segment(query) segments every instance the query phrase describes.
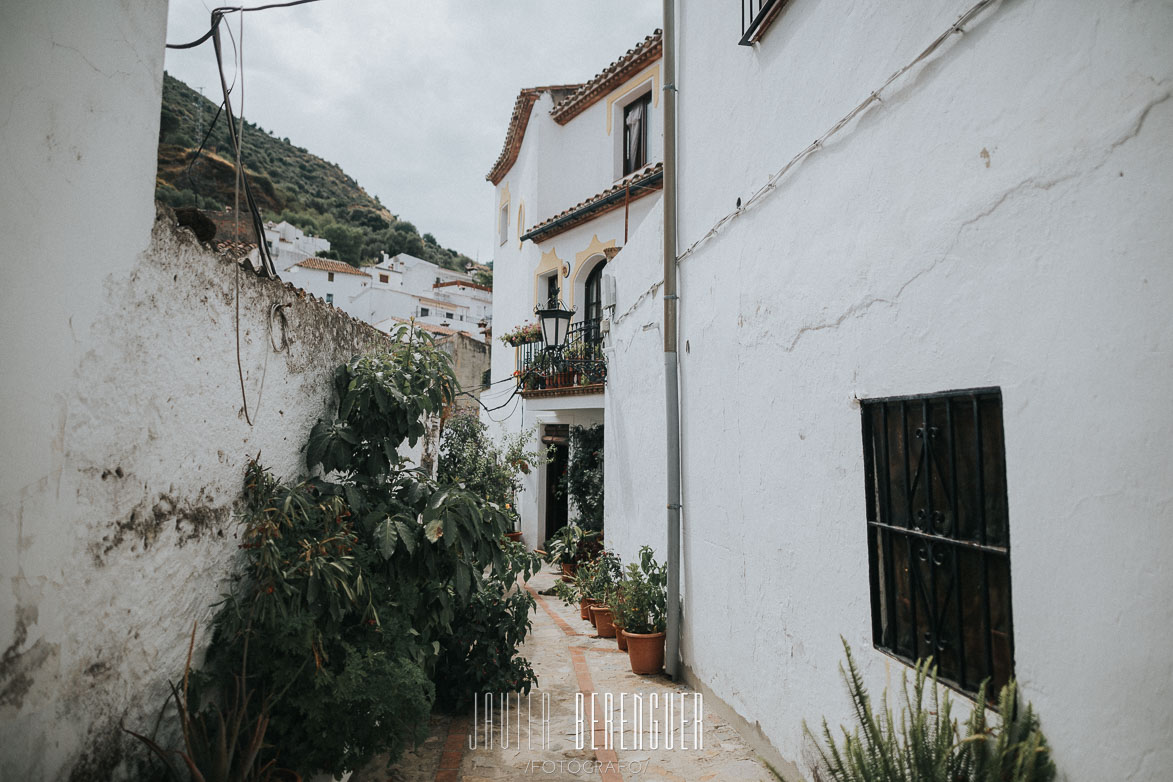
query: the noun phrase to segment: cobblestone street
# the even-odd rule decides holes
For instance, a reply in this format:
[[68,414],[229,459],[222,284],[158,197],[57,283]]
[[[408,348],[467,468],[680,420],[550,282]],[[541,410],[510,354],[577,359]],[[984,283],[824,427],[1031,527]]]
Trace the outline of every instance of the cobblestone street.
[[[438,782],[519,779],[552,780],[680,780],[688,782],[738,780],[767,782],[776,778],[735,731],[704,704],[700,714],[703,731],[700,742],[693,740],[693,703],[701,699],[688,687],[674,684],[665,676],[639,676],[631,673],[627,655],[618,649],[615,639],[594,637],[591,625],[556,598],[537,594],[553,585],[557,576],[543,571],[528,584],[538,601],[532,631],[521,653],[531,661],[540,683],[528,699],[522,698],[520,725],[511,711],[507,747],[501,736],[501,714],[493,714],[494,735],[491,747],[485,747],[485,713],[477,714],[476,749],[469,749],[472,714],[454,718],[433,716],[430,738],[386,773],[378,761],[352,778],[351,782]],[[632,695],[642,695],[645,710],[644,725],[649,726],[649,707],[655,694],[657,749],[650,748],[654,736],[645,729],[643,748],[633,749],[634,731],[628,725],[621,746],[618,731],[620,694],[626,693],[624,718],[631,720]],[[614,747],[605,746],[606,730],[603,726],[603,699],[608,692],[612,695],[615,733]],[[582,693],[586,712],[583,749],[576,748],[576,693]],[[671,749],[666,748],[665,708],[671,694],[677,728]],[[590,693],[596,693],[595,749],[590,748]],[[543,742],[540,710],[545,700],[550,717],[548,743]],[[679,731],[679,703],[684,702],[685,728]]]

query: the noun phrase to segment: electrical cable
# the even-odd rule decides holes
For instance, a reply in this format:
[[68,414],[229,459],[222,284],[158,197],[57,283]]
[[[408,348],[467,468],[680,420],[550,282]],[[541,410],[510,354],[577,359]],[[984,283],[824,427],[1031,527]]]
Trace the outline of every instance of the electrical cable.
[[892,74],[882,85],[872,92],[821,136],[797,154],[780,169],[768,178],[766,183],[757,190],[743,203],[720,219],[703,235],[676,257],[677,264],[694,253],[698,247],[717,235],[725,224],[736,218],[777,188],[778,181],[803,160],[823,148],[824,144],[873,103],[883,103],[880,94],[899,78],[931,55],[953,35],[964,33],[964,27],[988,7],[1001,0],[980,0],[960,16],[956,22],[942,33],[913,60]]
[[166,44],[167,49],[189,49],[197,47],[213,37],[218,26],[220,18],[226,13],[259,11],[280,8],[290,7],[318,1],[319,0],[292,0],[291,2],[279,3],[249,8],[240,6],[230,7],[219,7],[212,10],[212,26],[206,33],[199,38],[190,42],[182,44]]

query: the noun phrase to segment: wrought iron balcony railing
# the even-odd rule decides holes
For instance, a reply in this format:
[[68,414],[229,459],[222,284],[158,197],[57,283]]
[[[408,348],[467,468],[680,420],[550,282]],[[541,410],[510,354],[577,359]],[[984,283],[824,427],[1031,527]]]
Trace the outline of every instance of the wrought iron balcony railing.
[[570,326],[565,347],[561,351],[549,352],[544,350],[541,341],[518,346],[516,369],[516,376],[523,392],[538,391],[572,390],[605,384],[606,366],[602,351],[602,337],[599,326],[599,320],[595,319],[575,323]]
[[746,46],[751,45],[758,40],[786,0],[742,0],[742,37],[739,43]]

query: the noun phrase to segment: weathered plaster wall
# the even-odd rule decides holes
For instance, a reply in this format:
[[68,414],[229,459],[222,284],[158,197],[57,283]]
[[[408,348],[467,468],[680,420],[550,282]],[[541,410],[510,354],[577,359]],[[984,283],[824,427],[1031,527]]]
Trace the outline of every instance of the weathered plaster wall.
[[[1172,648],[1173,420],[1166,397],[1173,384],[1172,264],[1173,138],[1173,7],[1153,0],[1128,4],[1006,1],[900,82],[897,88],[783,180],[771,196],[730,223],[681,265],[681,355],[684,493],[685,659],[693,672],[795,762],[808,759],[801,720],[851,721],[839,673],[841,633],[854,647],[873,691],[898,683],[905,667],[872,650],[858,398],[996,385],[1003,390],[1009,496],[1016,670],[1026,696],[1039,710],[1064,778],[1073,782],[1164,780],[1173,774]],[[953,23],[970,2],[859,5],[846,15],[831,4],[791,0],[758,48],[737,47],[728,6],[685,1],[681,10],[680,238],[685,248]],[[652,320],[653,309],[619,334],[632,348],[614,353],[609,409],[653,409],[625,379],[658,361],[659,340],[635,341],[637,321]],[[629,508],[663,506],[663,485],[635,479]],[[657,539],[663,511],[630,516]],[[635,470],[638,456],[608,451],[608,480],[623,462]]]
[[[166,679],[180,675],[193,620],[205,627],[237,548],[232,513],[248,458],[257,454],[279,474],[291,476],[304,469],[300,449],[314,420],[327,412],[332,370],[354,353],[383,339],[375,331],[274,281],[261,281],[199,247],[190,235],[154,218],[153,187],[167,6],[148,0],[87,5],[55,0],[11,5],[0,28],[0,102],[6,153],[0,160],[3,271],[2,467],[0,479],[0,777],[8,781],[111,779],[124,741],[117,725],[148,727],[163,699]],[[254,427],[244,421],[236,361],[235,292],[239,281],[241,363]],[[273,337],[288,348],[278,353],[270,346],[269,315],[275,304],[288,305]]]
[[[60,394],[62,414],[57,471],[7,498],[5,536],[12,559],[4,571],[16,606],[4,629],[12,632],[4,656],[0,767],[6,779],[56,779],[78,771],[103,776],[116,758],[119,720],[144,727],[162,700],[165,680],[180,675],[193,620],[206,626],[235,556],[237,531],[232,517],[247,460],[256,455],[278,475],[293,477],[305,471],[301,448],[315,419],[330,414],[332,372],[356,353],[383,343],[380,333],[277,282],[261,280],[199,247],[190,235],[172,228],[164,211],[149,246],[127,276],[109,276],[96,294],[106,305],[87,350]],[[240,287],[240,350],[252,426],[245,421],[237,369],[234,314],[237,283]]]

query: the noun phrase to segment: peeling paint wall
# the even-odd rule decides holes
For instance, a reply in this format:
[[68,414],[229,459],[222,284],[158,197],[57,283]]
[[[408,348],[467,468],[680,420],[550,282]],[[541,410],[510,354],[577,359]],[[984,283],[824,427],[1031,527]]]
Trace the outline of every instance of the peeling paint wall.
[[[0,85],[7,150],[0,164],[4,269],[3,467],[0,478],[0,779],[25,780],[109,780],[123,761],[125,738],[117,726],[150,727],[166,692],[166,679],[180,676],[193,620],[204,630],[236,552],[234,509],[248,458],[257,455],[280,476],[304,471],[301,447],[315,419],[328,413],[334,367],[385,339],[377,331],[276,281],[261,280],[199,246],[164,210],[156,216],[152,195],[167,4],[150,0],[85,5],[55,0],[17,5],[1,30],[4,79]],[[244,421],[236,345],[238,296],[241,369],[254,427]]]
[[[811,758],[801,721],[851,722],[850,704],[839,676],[841,634],[854,646],[872,692],[898,685],[905,666],[872,649],[859,398],[1000,385],[1004,399],[1016,668],[1025,695],[1038,709],[1064,779],[1074,782],[1165,780],[1173,774],[1173,655],[1173,455],[1173,419],[1167,397],[1173,385],[1173,154],[1173,6],[1152,0],[1127,4],[1004,0],[887,91],[876,104],[780,181],[773,194],[729,222],[680,265],[684,510],[684,656],[692,673],[800,766]],[[685,249],[955,22],[971,1],[851,5],[790,0],[757,47],[738,47],[736,7],[688,0],[680,8],[680,242]],[[638,525],[611,538],[629,555],[638,543],[664,541],[664,484],[645,477],[641,450],[663,449],[659,338],[658,253],[632,258],[638,235],[615,260],[619,298],[650,297],[615,327],[608,390],[607,521]],[[629,285],[619,272],[639,263],[648,276]],[[642,434],[620,433],[620,416]]]

